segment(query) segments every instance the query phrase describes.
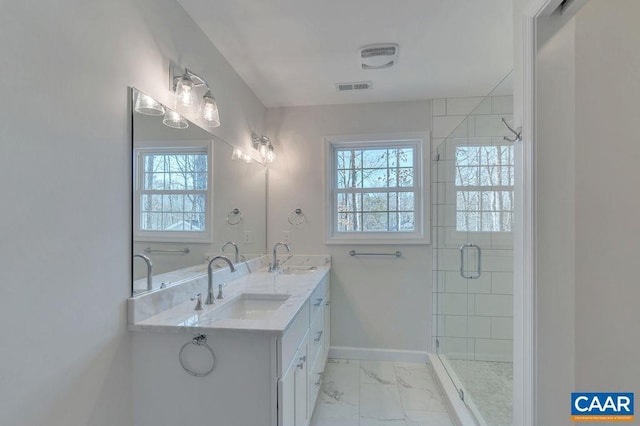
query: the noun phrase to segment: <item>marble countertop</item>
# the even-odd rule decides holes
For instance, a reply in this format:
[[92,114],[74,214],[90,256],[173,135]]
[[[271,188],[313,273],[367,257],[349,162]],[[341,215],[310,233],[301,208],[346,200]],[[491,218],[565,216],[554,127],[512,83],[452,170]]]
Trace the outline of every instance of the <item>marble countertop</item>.
[[[172,333],[205,333],[218,330],[253,331],[283,333],[295,316],[330,269],[330,262],[310,272],[301,274],[271,273],[262,271],[245,275],[227,283],[223,290],[225,298],[212,305],[204,305],[204,310],[196,311],[194,301],[183,302],[142,320],[130,322],[129,331],[146,331]],[[285,294],[290,295],[279,308],[265,319],[224,319],[218,317],[218,313],[234,302],[242,293],[247,294]],[[202,300],[206,299],[206,285],[202,290]],[[217,294],[218,281],[214,278],[214,289]]]

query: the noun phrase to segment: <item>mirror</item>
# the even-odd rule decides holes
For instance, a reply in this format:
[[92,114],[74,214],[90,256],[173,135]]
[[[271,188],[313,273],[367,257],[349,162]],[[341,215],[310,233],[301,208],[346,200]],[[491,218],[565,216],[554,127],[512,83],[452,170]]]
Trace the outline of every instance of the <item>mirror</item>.
[[[230,241],[238,245],[239,262],[266,253],[266,166],[244,155],[238,155],[240,151],[234,146],[188,120],[136,89],[132,88],[133,210],[132,224],[133,272],[132,296],[147,291],[150,283],[153,290],[173,285],[206,272],[208,258],[221,254],[223,244]],[[234,247],[228,244],[223,253],[236,262]],[[147,281],[148,259],[151,263],[151,282]]]

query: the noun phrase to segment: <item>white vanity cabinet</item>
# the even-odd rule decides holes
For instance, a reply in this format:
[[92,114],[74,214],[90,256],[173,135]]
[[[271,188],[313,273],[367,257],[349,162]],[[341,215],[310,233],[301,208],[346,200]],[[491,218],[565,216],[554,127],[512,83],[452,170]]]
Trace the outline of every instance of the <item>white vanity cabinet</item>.
[[[180,424],[243,426],[308,426],[322,385],[322,376],[327,360],[330,321],[329,288],[329,272],[318,274],[313,286],[290,321],[279,330],[260,329],[256,326],[244,329],[199,329],[184,333],[184,323],[197,320],[199,313],[190,309],[185,312],[165,313],[138,324],[135,333],[132,340],[132,359],[135,426],[173,426]],[[206,371],[211,365],[211,357],[205,349],[188,344],[195,334],[206,334],[207,342],[215,352],[216,362],[214,371],[205,377],[192,377],[183,370],[178,359],[178,351],[187,343],[185,361],[194,371]],[[273,286],[272,276],[262,278],[271,287],[259,287],[259,282],[247,282],[248,292],[265,292]],[[276,293],[291,291],[296,282],[289,277],[278,282],[281,287],[271,290]],[[168,318],[174,318],[178,325],[168,325]]]
[[[278,383],[279,401],[278,407],[279,413],[278,426],[304,426],[308,425],[312,415],[322,383],[322,375],[327,361],[328,347],[329,343],[327,329],[329,322],[329,280],[327,275],[313,292],[307,304],[293,322],[283,337],[281,344],[283,373]],[[294,340],[298,342],[294,356],[290,356]],[[307,326],[303,334],[301,323],[305,318]]]

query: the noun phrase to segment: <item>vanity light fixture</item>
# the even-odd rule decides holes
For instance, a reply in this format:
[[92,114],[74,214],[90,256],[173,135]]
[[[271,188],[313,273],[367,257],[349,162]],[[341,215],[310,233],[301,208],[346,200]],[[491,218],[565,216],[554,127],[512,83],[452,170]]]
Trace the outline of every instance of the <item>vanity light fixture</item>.
[[157,101],[152,97],[138,91],[135,91],[136,100],[134,106],[135,111],[141,114],[153,116],[160,116],[165,114],[165,110],[164,106]]
[[[185,68],[183,73],[179,70],[175,64],[171,63],[169,72],[170,82],[170,90],[175,93],[178,106],[190,108],[195,106],[199,106],[197,114],[203,120],[205,125],[212,128],[220,126],[220,119],[218,107],[207,82],[200,76]],[[199,96],[203,96],[199,102],[197,100]],[[202,95],[197,94],[199,90]]]
[[253,146],[258,152],[263,161],[270,163],[274,161],[276,156],[274,148],[269,138],[265,136],[258,136],[255,132],[252,136]]
[[166,126],[176,129],[186,129],[189,125],[186,119],[176,112],[171,110],[167,110],[164,115],[163,122]]
[[203,96],[200,109],[200,114],[208,127],[216,127],[220,126],[220,122],[219,113],[216,101],[209,89]]

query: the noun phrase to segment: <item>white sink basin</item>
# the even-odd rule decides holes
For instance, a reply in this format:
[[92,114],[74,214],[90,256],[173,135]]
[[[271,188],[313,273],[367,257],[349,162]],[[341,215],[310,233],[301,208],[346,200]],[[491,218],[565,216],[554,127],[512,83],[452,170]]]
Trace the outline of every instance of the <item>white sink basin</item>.
[[265,319],[272,315],[290,296],[289,294],[256,294],[242,293],[235,300],[231,301],[214,314],[219,319],[241,319],[258,320]]
[[280,269],[280,274],[290,275],[294,275],[309,274],[314,272],[318,269],[317,268],[316,266],[291,266]]

